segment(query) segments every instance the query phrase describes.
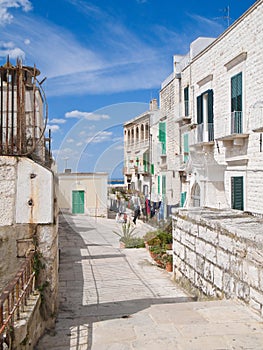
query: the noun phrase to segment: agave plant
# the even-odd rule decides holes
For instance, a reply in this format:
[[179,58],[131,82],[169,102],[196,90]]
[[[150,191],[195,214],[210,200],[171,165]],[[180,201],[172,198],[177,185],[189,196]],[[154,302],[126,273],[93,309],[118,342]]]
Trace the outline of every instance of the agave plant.
[[125,245],[130,243],[131,240],[135,237],[135,233],[134,232],[136,228],[137,227],[133,227],[130,222],[126,223],[123,223],[121,227],[120,231],[113,231],[114,233],[120,237],[120,242],[123,242]]

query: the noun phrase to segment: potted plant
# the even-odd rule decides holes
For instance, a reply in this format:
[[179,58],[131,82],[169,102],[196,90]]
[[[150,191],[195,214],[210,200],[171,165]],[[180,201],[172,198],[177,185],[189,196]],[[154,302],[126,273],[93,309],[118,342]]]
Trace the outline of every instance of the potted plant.
[[128,245],[130,244],[131,240],[135,238],[135,234],[134,232],[136,228],[137,227],[133,227],[130,222],[128,222],[122,224],[121,229],[118,233],[118,231],[113,231],[114,233],[120,237],[120,248],[125,248],[127,244]]
[[169,254],[164,254],[162,258],[164,266],[165,266],[166,270],[166,271],[171,272],[173,271],[173,255]]

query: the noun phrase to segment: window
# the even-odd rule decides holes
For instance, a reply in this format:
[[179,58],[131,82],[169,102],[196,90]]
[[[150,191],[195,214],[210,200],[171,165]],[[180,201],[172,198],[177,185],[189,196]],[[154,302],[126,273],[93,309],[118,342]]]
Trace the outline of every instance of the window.
[[185,89],[184,87],[184,108],[185,116],[189,116],[189,87],[188,85]]
[[241,210],[243,211],[244,209],[243,182],[243,176],[239,176],[237,177],[231,177],[231,205],[232,209]]
[[159,125],[159,141],[161,142],[162,148],[162,154],[166,154],[166,122],[160,122]]
[[197,97],[197,125],[198,123],[197,130],[197,142],[206,142],[213,141],[214,139],[214,125],[213,121],[214,117],[213,112],[213,90],[210,89],[203,93]]
[[140,141],[139,140],[139,127],[136,127],[136,142]]
[[183,160],[185,164],[188,160],[189,156],[189,137],[188,133],[185,133],[183,136]]
[[143,155],[143,160],[144,172],[148,173],[149,169],[149,153],[145,152]]
[[160,194],[161,190],[161,183],[160,176],[158,176],[158,194]]
[[242,133],[242,73],[239,73],[231,78],[231,133]]
[[141,136],[140,134],[141,138],[141,141],[144,141],[144,126],[142,123],[141,128]]
[[145,139],[148,140],[149,138],[149,126],[147,123],[145,126]]
[[165,195],[166,193],[166,177],[164,174],[162,177],[162,195]]
[[154,164],[151,164],[151,174],[154,175]]
[[195,183],[192,189],[192,193],[191,197],[192,201],[192,206],[195,207],[200,207],[200,187],[198,183]]
[[187,192],[181,192],[181,193],[180,207],[183,207],[186,200],[186,196]]

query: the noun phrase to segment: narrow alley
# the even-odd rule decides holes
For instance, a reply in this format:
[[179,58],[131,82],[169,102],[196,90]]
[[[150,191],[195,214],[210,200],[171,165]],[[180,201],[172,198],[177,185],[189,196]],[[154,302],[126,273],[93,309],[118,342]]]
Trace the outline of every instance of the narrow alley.
[[[151,350],[173,349],[184,350],[263,349],[263,326],[262,319],[243,305],[234,301],[207,301],[197,302],[178,287],[171,279],[171,274],[153,265],[146,249],[120,249],[117,235],[113,233],[118,224],[113,220],[102,218],[96,219],[84,216],[73,216],[65,215],[60,217],[59,236],[60,258],[59,283],[60,305],[55,329],[48,332],[38,343],[35,350],[124,350],[128,349]],[[139,221],[137,225],[138,234],[143,235],[149,228]]]

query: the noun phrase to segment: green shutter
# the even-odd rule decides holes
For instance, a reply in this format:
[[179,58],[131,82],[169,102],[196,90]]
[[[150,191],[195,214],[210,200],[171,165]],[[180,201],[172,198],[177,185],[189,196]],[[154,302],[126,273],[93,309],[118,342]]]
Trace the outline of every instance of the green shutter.
[[208,123],[213,123],[213,90],[208,90],[208,118]]
[[186,193],[188,192],[181,192],[181,197],[180,206],[183,207],[186,199]]
[[166,142],[166,122],[160,122],[159,125],[159,141],[162,142]]
[[231,205],[232,209],[243,210],[244,210],[244,206],[243,189],[243,176],[238,176],[240,177],[232,177],[231,180]]
[[84,191],[72,191],[72,213],[75,214],[84,214]]
[[154,164],[151,164],[151,174],[154,175]]
[[164,174],[162,177],[162,194],[165,195],[166,193],[166,177]]
[[147,172],[148,172],[149,168],[149,153],[145,152],[143,155],[143,161],[144,171]]
[[231,112],[238,111],[242,111],[242,73],[239,73],[231,78]]
[[158,194],[160,194],[160,176],[158,176]]
[[202,124],[203,122],[203,96],[201,95],[197,97],[197,124]]
[[162,144],[162,154],[166,154],[166,122],[160,122],[159,125],[159,140]]
[[184,87],[184,104],[185,112],[185,116],[188,116],[189,114],[189,87],[188,85],[185,89]]
[[189,139],[188,135],[189,137],[188,133],[185,133],[183,136],[183,149],[184,155],[183,153],[184,162],[186,163],[189,157]]

